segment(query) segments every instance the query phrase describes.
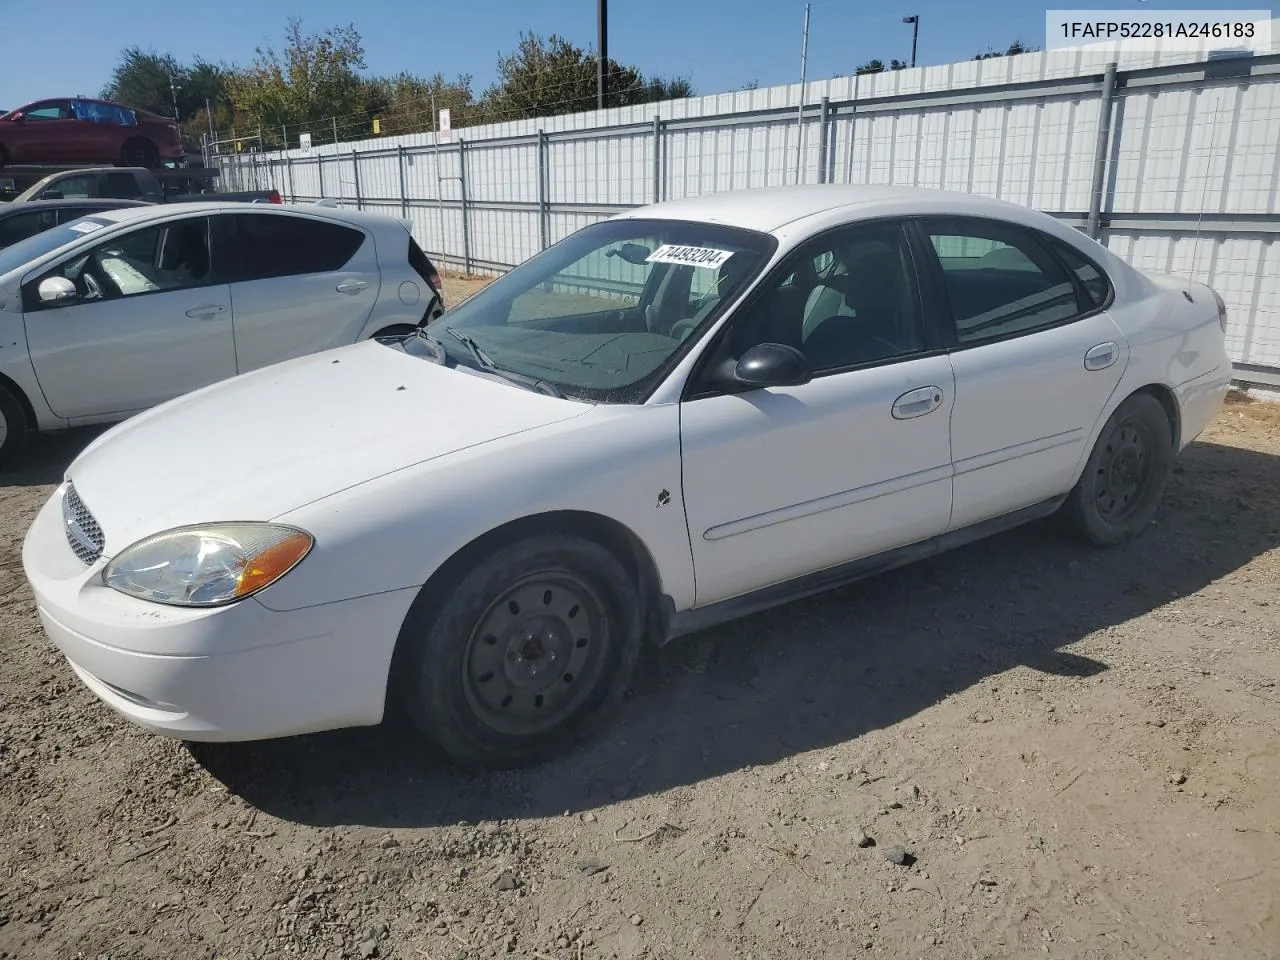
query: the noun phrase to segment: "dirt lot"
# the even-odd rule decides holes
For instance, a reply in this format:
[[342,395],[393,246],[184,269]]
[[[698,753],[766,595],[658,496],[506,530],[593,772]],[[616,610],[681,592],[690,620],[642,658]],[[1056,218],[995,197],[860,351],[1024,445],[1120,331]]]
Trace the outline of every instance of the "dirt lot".
[[651,659],[608,735],[565,759],[531,771],[480,777],[451,772],[396,718],[380,727],[266,743],[193,748],[140,733],[96,702],[42,637],[18,561],[24,529],[86,434],[42,441],[0,486],[0,957],[19,958],[556,958],[731,958],[1280,957],[1280,497],[1280,407],[1236,401],[1180,461],[1155,526],[1132,546],[1104,553],[1065,543],[1050,522],[1035,525],[863,584],[684,640]]

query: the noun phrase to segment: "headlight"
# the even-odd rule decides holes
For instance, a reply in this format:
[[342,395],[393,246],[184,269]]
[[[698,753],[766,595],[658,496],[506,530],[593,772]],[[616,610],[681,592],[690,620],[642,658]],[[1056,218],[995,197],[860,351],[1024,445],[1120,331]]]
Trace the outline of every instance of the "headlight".
[[123,593],[159,603],[186,606],[216,606],[249,597],[284,576],[305,557],[315,541],[309,534],[296,528],[277,524],[242,522],[181,527],[148,537],[123,550],[103,569],[103,583]]

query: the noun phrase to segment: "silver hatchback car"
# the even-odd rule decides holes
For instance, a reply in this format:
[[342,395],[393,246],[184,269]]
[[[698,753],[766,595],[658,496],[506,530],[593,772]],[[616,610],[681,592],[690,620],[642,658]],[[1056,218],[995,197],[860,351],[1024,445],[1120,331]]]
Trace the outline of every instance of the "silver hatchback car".
[[198,388],[277,362],[374,337],[403,336],[440,315],[444,307],[440,277],[403,220],[326,206],[264,205],[222,202],[154,206],[100,212],[37,234],[0,251],[0,463],[33,432],[120,420]]

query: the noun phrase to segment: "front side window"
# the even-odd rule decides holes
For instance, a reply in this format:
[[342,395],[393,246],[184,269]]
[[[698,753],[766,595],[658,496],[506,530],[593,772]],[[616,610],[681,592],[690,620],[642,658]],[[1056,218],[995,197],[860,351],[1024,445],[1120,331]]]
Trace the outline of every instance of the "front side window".
[[69,101],[46,101],[31,106],[28,110],[24,111],[24,119],[36,121],[66,119],[72,119],[72,113]]
[[[80,302],[116,298],[199,287],[211,282],[209,217],[197,217],[158,224],[120,234],[76,256],[43,275],[29,286],[37,287],[40,281],[53,276],[64,277],[74,283],[80,296]],[[72,229],[94,221],[81,220],[66,229]]]
[[234,277],[234,281],[247,281],[337,271],[346,264],[364,242],[365,236],[361,231],[338,223],[280,214],[236,214],[234,227],[239,260]]
[[654,387],[686,341],[691,342],[760,271],[776,244],[767,234],[711,224],[669,220],[619,219],[586,227],[501,277],[431,324],[427,330],[457,361],[542,382],[566,394],[602,402],[637,403]]
[[813,373],[817,375],[912,355],[924,349],[924,333],[910,250],[901,225],[887,222],[849,226],[823,235],[800,248],[780,271],[781,278],[757,297],[743,315],[734,319],[726,345],[728,354],[737,357],[758,343],[771,342],[792,346],[804,353]]
[[1001,223],[956,218],[924,221],[923,227],[939,262],[952,309],[958,344],[967,345],[1000,339],[1057,324],[1081,314],[1075,287],[1065,270],[1044,245],[1026,231]]

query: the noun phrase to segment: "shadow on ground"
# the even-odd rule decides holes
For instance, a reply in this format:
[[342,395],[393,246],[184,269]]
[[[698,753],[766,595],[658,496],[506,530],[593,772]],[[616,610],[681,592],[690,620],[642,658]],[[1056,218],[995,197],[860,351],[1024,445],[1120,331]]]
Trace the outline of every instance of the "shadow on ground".
[[80,428],[48,434],[38,434],[0,469],[0,486],[36,486],[60,483],[67,467],[84,448],[106,430],[106,425]]
[[1137,542],[1104,552],[1072,543],[1051,519],[871,580],[678,641],[647,663],[622,711],[596,741],[555,762],[517,772],[467,774],[449,769],[399,716],[379,727],[257,743],[194,747],[209,771],[246,800],[272,815],[313,825],[360,824],[396,827],[551,815],[660,791],[845,741],[904,720],[950,694],[1019,665],[1054,674],[1082,677],[1103,673],[1107,665],[1071,653],[1068,647],[1083,637],[1193,593],[1280,543],[1277,516],[1254,510],[1280,488],[1280,458],[1226,446],[1196,444],[1181,457],[1157,520]]

